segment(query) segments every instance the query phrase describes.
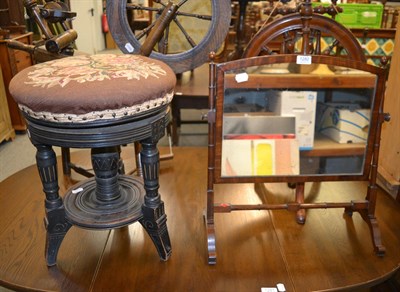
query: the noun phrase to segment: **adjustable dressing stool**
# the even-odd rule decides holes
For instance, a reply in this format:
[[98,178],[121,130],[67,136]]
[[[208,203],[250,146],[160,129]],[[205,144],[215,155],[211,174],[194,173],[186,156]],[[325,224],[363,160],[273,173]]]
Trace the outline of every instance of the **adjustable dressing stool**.
[[[36,160],[45,195],[45,207],[46,211],[45,224],[47,232],[46,245],[46,257],[47,265],[51,266],[56,264],[58,250],[65,235],[72,225],[92,229],[109,229],[121,227],[139,221],[151,237],[162,260],[167,260],[171,253],[171,248],[163,202],[158,192],[159,186],[159,153],[157,149],[157,142],[164,134],[169,117],[168,106],[171,102],[176,81],[175,73],[164,63],[144,56],[130,55],[98,54],[100,55],[67,57],[35,65],[20,72],[12,79],[9,89],[24,115],[27,122],[29,135],[32,143],[37,149]],[[70,188],[62,199],[59,194],[56,159],[52,146],[72,148],[91,148],[91,158],[95,176],[80,182]],[[143,174],[143,178],[123,174],[119,153],[119,146],[137,141],[141,144],[140,160]]]

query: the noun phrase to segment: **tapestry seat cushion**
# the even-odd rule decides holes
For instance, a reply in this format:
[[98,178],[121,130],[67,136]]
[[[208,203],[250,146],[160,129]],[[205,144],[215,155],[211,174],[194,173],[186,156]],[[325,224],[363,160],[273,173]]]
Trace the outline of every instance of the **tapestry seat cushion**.
[[10,83],[9,89],[11,94],[23,112],[32,118],[61,123],[83,123],[103,119],[113,119],[138,115],[167,104],[171,102],[176,81],[176,76],[172,69],[163,62],[143,56],[126,54],[119,55],[111,54],[100,54],[96,55],[84,55],[68,57],[34,65],[23,70],[16,75]]

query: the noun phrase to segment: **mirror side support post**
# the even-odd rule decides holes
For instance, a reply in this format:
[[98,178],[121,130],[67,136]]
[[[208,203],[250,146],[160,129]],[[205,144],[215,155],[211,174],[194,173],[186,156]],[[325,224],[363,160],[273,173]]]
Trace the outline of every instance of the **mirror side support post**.
[[210,57],[209,72],[209,111],[207,116],[208,120],[208,162],[207,185],[207,207],[205,217],[207,233],[208,257],[208,264],[212,265],[216,265],[216,246],[215,239],[214,216],[214,178],[215,156],[215,107],[216,83],[215,68],[216,66],[214,62],[215,54],[214,52],[211,52],[209,56]]

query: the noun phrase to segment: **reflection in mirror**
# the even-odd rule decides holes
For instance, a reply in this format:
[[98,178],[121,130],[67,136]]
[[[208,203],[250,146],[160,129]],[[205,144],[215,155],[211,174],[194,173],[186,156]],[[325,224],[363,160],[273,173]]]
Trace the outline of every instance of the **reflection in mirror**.
[[330,175],[359,174],[363,172],[371,115],[371,108],[375,91],[376,76],[370,73],[341,67],[319,64],[305,65],[289,64],[288,63],[250,67],[234,71],[225,72],[224,83],[223,117],[221,163],[221,176],[226,177],[240,176],[301,175]]

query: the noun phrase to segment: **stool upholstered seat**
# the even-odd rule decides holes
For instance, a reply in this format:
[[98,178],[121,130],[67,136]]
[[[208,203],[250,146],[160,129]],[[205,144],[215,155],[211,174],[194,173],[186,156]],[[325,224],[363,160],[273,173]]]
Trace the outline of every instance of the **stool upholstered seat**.
[[[10,83],[10,91],[26,119],[31,142],[37,148],[36,161],[46,198],[45,203],[46,212],[45,223],[47,232],[46,249],[47,266],[55,265],[59,248],[65,235],[73,225],[91,229],[108,229],[121,227],[137,221],[141,223],[153,241],[162,260],[167,260],[171,253],[171,248],[163,202],[158,192],[159,160],[157,142],[165,134],[165,128],[169,118],[168,111],[176,81],[175,73],[165,64],[160,61],[137,55],[98,54],[100,55],[68,57],[38,64],[25,69],[16,75]],[[57,162],[53,146],[72,148],[90,148],[94,177],[82,181],[71,187],[62,198],[59,194]],[[140,141],[140,161],[142,172],[142,178],[125,175],[119,155],[119,146]]]
[[146,112],[163,105],[169,104],[172,98],[176,80],[175,75],[169,67],[160,61],[137,55],[124,55],[100,54],[98,55],[85,55],[54,60],[27,68],[15,76],[10,84],[10,92],[22,111],[33,118],[54,122],[77,123],[119,118],[144,114]]

